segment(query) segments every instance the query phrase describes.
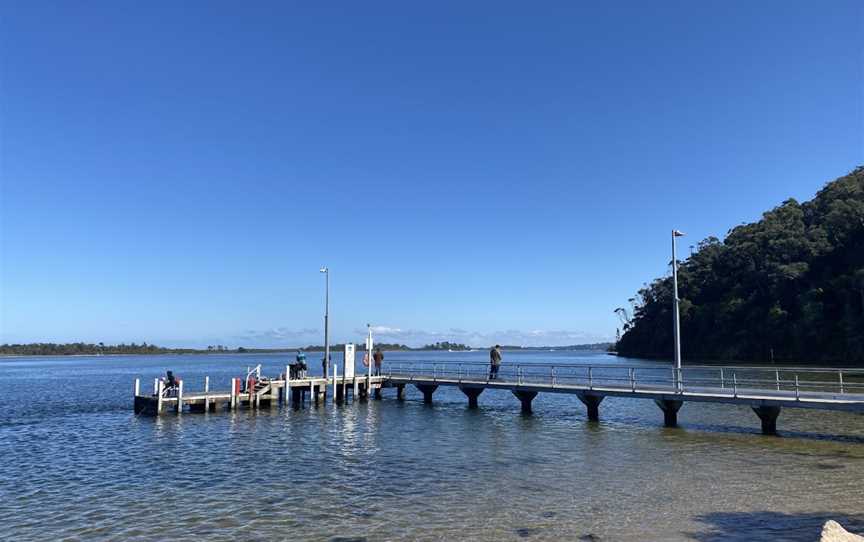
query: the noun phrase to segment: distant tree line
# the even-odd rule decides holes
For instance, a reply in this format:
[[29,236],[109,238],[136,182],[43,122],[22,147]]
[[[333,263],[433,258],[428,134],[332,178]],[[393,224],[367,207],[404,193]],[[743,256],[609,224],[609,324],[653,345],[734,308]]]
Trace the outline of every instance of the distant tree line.
[[92,343],[78,342],[74,343],[41,343],[19,344],[0,344],[0,355],[94,355],[127,354],[152,354],[175,353],[195,353],[200,351],[192,349],[174,349],[161,347],[144,342],[140,344],[132,343],[128,344],[122,343],[114,345],[106,345],[100,342],[96,344]]
[[425,345],[419,350],[443,350],[464,351],[472,349],[465,344],[457,343],[452,343],[448,341],[443,341]]
[[[683,358],[694,360],[725,360],[864,364],[864,166],[826,185],[811,201],[800,203],[791,198],[764,214],[761,220],[733,228],[722,242],[712,236],[698,243],[698,249],[679,265],[679,291]],[[617,311],[627,315],[617,349],[620,355],[671,359],[673,348],[672,319],[672,279],[668,276],[643,287],[632,301],[632,320],[626,308]]]

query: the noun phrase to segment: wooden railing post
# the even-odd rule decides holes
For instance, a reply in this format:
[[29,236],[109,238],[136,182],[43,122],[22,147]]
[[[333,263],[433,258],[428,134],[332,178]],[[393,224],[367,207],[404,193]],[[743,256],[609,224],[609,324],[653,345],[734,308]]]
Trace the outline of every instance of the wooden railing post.
[[336,403],[337,391],[338,369],[338,364],[334,362],[333,367],[333,386],[332,384],[333,401],[334,405]]
[[162,408],[163,396],[164,383],[161,379],[157,379],[157,406],[156,410],[157,414],[161,413]]

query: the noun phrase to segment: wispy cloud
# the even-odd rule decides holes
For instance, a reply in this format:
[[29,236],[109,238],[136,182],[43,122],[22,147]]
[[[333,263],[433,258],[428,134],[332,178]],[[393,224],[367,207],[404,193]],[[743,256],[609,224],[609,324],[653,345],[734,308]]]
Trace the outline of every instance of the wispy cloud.
[[321,342],[322,330],[313,328],[292,329],[284,327],[277,327],[266,330],[248,330],[238,335],[235,339],[244,345],[262,347],[300,346],[317,342]]

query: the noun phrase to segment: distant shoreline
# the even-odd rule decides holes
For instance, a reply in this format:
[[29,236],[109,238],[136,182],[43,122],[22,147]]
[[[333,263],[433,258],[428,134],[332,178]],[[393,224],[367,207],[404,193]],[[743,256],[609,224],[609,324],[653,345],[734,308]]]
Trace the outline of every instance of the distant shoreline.
[[[310,345],[303,347],[273,348],[227,348],[220,346],[206,349],[180,348],[166,348],[153,345],[141,344],[98,345],[85,343],[31,343],[27,344],[0,344],[0,359],[35,357],[127,356],[140,355],[179,355],[278,354],[293,353],[299,350],[309,353],[324,352],[325,348],[320,345]],[[382,342],[375,346],[386,352],[465,352],[486,351],[489,347],[471,347],[464,345],[444,342],[415,348],[400,344]],[[574,351],[590,351],[607,352],[612,343],[597,343],[577,345],[527,347],[511,345],[502,346],[503,351],[547,351],[551,352]],[[345,346],[340,343],[329,346],[331,353],[338,352]],[[365,348],[361,342],[356,345],[358,351]]]

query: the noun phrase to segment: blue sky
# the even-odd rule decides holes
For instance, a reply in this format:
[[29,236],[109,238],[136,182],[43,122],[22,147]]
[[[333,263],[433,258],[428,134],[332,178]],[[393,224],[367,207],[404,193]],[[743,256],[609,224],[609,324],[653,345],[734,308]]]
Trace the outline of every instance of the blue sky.
[[0,341],[145,341],[168,345],[290,345],[322,342],[323,263],[332,269],[332,340],[358,340],[368,321],[379,327],[379,339],[417,344],[438,339],[489,343],[568,344],[612,338],[617,324],[614,312],[644,283],[666,272],[671,228],[687,231],[680,248],[750,220],[787,198],[809,199],[822,185],[864,163],[864,3],[840,0],[829,2],[188,2],[3,2],[0,6],[0,305]]

